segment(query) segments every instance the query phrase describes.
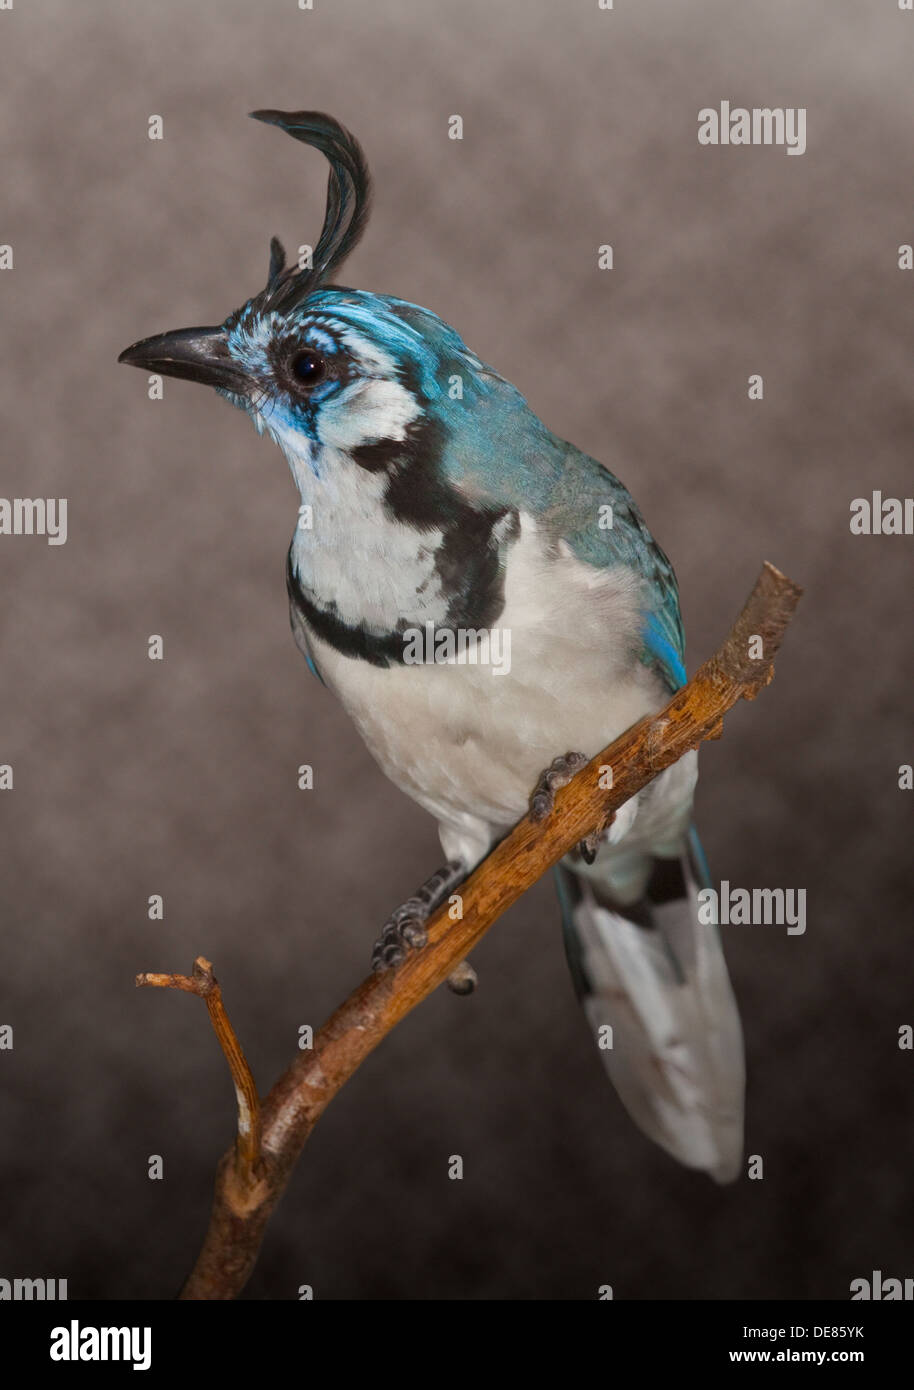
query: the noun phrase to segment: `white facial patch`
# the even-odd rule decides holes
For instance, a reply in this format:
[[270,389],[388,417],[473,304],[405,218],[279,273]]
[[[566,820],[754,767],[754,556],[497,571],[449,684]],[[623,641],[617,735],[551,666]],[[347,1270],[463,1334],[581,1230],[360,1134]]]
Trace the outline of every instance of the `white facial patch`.
[[376,343],[360,335],[351,327],[338,322],[335,327],[338,338],[352,357],[356,360],[364,374],[368,376],[374,375],[382,377],[390,377],[396,373],[396,361]]
[[323,402],[318,412],[317,428],[321,444],[349,452],[363,444],[384,440],[404,440],[407,426],[422,413],[412,394],[396,380],[364,378],[355,381]]

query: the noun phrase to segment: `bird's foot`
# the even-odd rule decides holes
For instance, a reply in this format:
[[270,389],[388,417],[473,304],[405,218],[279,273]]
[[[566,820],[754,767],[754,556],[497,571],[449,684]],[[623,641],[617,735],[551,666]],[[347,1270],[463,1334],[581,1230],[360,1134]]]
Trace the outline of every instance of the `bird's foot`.
[[546,819],[554,809],[556,791],[569,784],[578,771],[590,761],[586,754],[578,752],[569,752],[553,759],[552,763],[541,774],[530,800],[530,811],[531,819],[537,822]]
[[587,865],[593,864],[596,858],[599,847],[605,836],[605,827],[600,827],[590,833],[577,843],[577,852]]
[[[373,971],[379,975],[402,964],[410,950],[418,950],[425,946],[428,939],[426,925],[429,918],[466,876],[466,868],[460,860],[451,860],[423,883],[417,892],[391,914],[373,948],[371,962]],[[467,962],[461,962],[447,982],[458,993],[470,993],[475,984],[475,973]]]
[[446,982],[450,990],[461,997],[473,993],[478,982],[478,976],[469,961],[465,960],[458,964],[447,978]]
[[[530,804],[531,819],[537,822],[546,819],[554,809],[556,791],[569,784],[574,777],[590,760],[585,754],[578,752],[569,752],[555,758],[548,768],[543,771],[534,790]],[[577,851],[586,864],[593,864],[606,830],[605,825],[596,829],[577,843]]]

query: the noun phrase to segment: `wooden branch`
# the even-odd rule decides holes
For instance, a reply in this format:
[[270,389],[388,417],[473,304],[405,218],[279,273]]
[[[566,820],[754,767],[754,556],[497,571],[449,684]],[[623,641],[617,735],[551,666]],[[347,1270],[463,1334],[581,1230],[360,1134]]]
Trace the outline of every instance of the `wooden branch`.
[[[462,917],[453,922],[445,905],[429,920],[427,947],[412,953],[396,971],[366,979],[318,1031],[310,1051],[299,1054],[263,1102],[259,1165],[244,1162],[237,1147],[220,1160],[210,1224],[201,1252],[180,1296],[186,1300],[226,1300],[240,1294],[254,1266],[266,1224],[282,1194],[306,1140],[323,1111],[368,1054],[417,1005],[448,977],[498,918],[540,876],[657,775],[707,738],[721,737],[723,716],[740,698],[753,699],[773,677],[773,660],[802,591],[767,562],[725,644],[660,711],[639,721],[593,759],[556,797],[555,810],[542,822],[526,816],[477,868],[461,889]],[[611,789],[601,787],[601,769],[612,768]],[[185,977],[145,977],[143,982],[160,983]]]
[[137,987],[150,986],[179,989],[199,995],[205,1001],[214,1030],[227,1061],[235,1088],[237,1106],[236,1173],[239,1183],[248,1189],[252,1186],[259,1171],[262,1129],[259,1097],[251,1071],[223,1005],[221,990],[210,962],[201,956],[195,960],[191,976],[145,972],[137,975],[135,981]]

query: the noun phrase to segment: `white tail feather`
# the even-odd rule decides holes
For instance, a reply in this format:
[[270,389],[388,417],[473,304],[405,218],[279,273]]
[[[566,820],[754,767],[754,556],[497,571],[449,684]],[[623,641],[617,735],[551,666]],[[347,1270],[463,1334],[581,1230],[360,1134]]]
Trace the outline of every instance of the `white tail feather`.
[[612,1048],[601,1046],[601,1056],[625,1106],[642,1131],[686,1166],[707,1171],[718,1183],[733,1181],[741,1170],[743,1147],[744,1052],[740,1021],[716,925],[699,922],[696,885],[688,861],[683,859],[686,896],[651,907],[649,928],[626,919],[624,912],[599,903],[589,880],[576,876],[577,902],[566,905],[568,949],[585,1013],[599,1039],[601,1026],[611,1025]]

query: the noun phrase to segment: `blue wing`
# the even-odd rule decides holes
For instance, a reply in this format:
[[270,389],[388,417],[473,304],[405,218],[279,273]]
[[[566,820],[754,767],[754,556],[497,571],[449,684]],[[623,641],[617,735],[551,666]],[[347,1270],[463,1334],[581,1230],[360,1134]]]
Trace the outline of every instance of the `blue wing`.
[[670,690],[674,692],[686,684],[687,676],[681,646],[677,648],[666,634],[662,620],[657,613],[651,613],[645,625],[643,635],[645,656],[641,659],[648,658],[648,664],[657,664]]
[[[574,479],[571,491],[578,520],[576,527],[570,526],[567,538],[575,554],[584,561],[602,568],[610,568],[621,564],[635,571],[644,582],[647,600],[640,660],[660,673],[671,693],[682,687],[687,679],[684,663],[684,638],[676,576],[668,557],[652,536],[632,497],[618,478],[597,461],[566,444],[564,477]],[[612,508],[612,525],[603,530],[593,523],[600,507],[608,502]]]

